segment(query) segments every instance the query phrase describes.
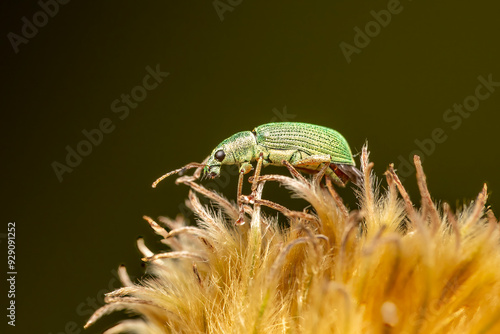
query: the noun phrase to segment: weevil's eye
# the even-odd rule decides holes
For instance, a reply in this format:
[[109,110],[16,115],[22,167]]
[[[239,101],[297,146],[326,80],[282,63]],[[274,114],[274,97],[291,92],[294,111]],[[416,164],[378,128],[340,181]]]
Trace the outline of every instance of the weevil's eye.
[[214,156],[216,160],[219,160],[217,161],[222,162],[224,159],[226,155],[224,151],[222,150],[218,150],[215,154]]

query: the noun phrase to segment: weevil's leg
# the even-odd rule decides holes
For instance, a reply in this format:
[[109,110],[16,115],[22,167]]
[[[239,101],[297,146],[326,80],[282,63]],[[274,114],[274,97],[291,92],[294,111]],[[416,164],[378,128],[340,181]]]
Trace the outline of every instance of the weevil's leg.
[[311,171],[313,172],[317,170],[322,164],[326,164],[330,163],[331,159],[330,155],[313,155],[303,159],[295,161],[287,162],[283,161],[283,165],[284,165],[288,168],[292,175],[301,180],[305,182],[305,178],[297,172],[296,168],[303,169],[307,171]]
[[314,176],[313,181],[315,183],[318,185],[325,174],[328,168],[329,168],[329,164],[327,163],[325,163],[319,172]]
[[243,204],[241,200],[242,187],[243,183],[244,173],[240,170],[238,183],[237,198],[237,202],[239,210],[239,213],[237,221],[236,220],[235,225],[242,225],[245,223],[244,218],[244,209]]
[[[349,176],[342,171],[336,164],[331,163],[331,159],[330,155],[312,155],[301,160],[294,162],[293,166],[297,168],[302,169],[313,171],[317,171],[324,164],[330,167],[333,172],[327,172],[327,167],[323,173],[325,173],[330,177],[333,182],[342,187],[345,187],[348,180],[349,180]],[[320,180],[322,175],[319,176]]]
[[292,218],[302,218],[307,220],[314,221],[318,219],[314,216],[310,214],[304,212],[296,211],[289,210],[289,209],[277,203],[268,200],[262,199],[248,199],[248,198],[244,201],[253,204],[257,204],[261,205],[266,206],[280,212],[287,217]]
[[[260,199],[262,191],[263,182],[260,179],[260,172],[262,167],[263,161],[263,153],[261,152],[257,161],[257,164],[255,172],[253,176],[249,178],[249,182],[253,183],[251,189],[252,191],[250,196],[243,196],[240,191],[238,196],[238,200],[242,203],[244,202],[248,203],[254,200],[255,199]],[[254,204],[254,206],[254,211],[256,208]],[[258,186],[261,185],[261,187]]]
[[333,172],[329,174],[331,180],[336,184],[341,187],[345,187],[348,181],[349,181],[349,177],[338,168],[338,165],[332,163],[330,164],[330,168]]
[[257,163],[255,172],[253,178],[251,190],[252,190],[252,195],[250,196],[253,196],[257,188],[258,183],[258,179],[259,179],[262,166],[263,162],[263,153],[261,152],[258,159],[257,158]]
[[335,201],[337,206],[341,212],[345,219],[349,216],[348,210],[344,204],[342,199],[334,189],[332,185],[332,183],[331,178],[327,177],[326,176],[325,180],[328,190]]
[[291,163],[285,160],[283,160],[282,163],[290,172],[292,175],[293,176],[303,182],[307,182],[305,178],[299,173]]
[[251,164],[246,162],[241,165],[239,172],[239,176],[237,194],[237,202],[239,209],[239,217],[236,222],[235,224],[238,225],[242,225],[245,223],[244,218],[244,208],[243,203],[241,199],[242,195],[242,190],[244,175],[251,171],[253,168]]
[[202,168],[206,165],[199,163],[193,162],[188,164],[183,167],[167,173],[163,175],[153,182],[152,187],[155,188],[161,181],[170,176],[179,173],[183,173],[189,169],[196,168]]

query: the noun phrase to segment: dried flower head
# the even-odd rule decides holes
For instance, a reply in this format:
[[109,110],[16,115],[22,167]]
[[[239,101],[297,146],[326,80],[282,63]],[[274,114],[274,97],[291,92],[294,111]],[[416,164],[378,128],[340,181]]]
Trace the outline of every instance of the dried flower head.
[[[106,305],[96,311],[86,325],[90,325],[104,315],[117,310],[128,310],[138,314],[140,318],[124,320],[105,333],[135,332],[140,333],[463,333],[500,333],[500,227],[491,211],[484,209],[487,194],[486,185],[473,204],[454,214],[446,204],[439,208],[431,199],[419,158],[415,157],[418,183],[421,195],[421,208],[415,208],[391,165],[385,175],[388,186],[384,192],[376,184],[366,146],[361,156],[364,183],[358,192],[359,210],[348,211],[330,183],[325,187],[320,185],[320,176],[313,177],[309,180],[296,173],[293,178],[279,175],[265,175],[254,178],[257,185],[254,196],[247,198],[245,209],[247,225],[234,226],[239,214],[238,207],[218,194],[205,188],[188,175],[176,180],[190,187],[188,206],[197,216],[197,227],[190,226],[181,218],[160,220],[170,231],[166,230],[149,217],[144,217],[170,248],[170,252],[154,254],[139,239],[139,247],[153,277],[134,285],[123,268],[119,268],[124,287],[106,295]],[[279,182],[291,190],[292,194],[308,201],[313,208],[313,212],[296,212],[261,198],[265,182]],[[264,205],[280,210],[288,219],[288,227],[279,229],[276,219],[263,214],[259,208]],[[202,205],[195,193],[208,197],[216,208]]]

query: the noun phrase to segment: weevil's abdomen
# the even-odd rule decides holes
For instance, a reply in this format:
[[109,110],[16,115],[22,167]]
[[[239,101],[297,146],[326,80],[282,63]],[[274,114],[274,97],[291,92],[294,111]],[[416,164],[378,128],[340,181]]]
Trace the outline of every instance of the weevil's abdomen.
[[309,155],[330,155],[332,158],[332,163],[350,165],[355,165],[349,145],[343,136],[335,130],[325,127],[306,123],[294,122],[282,122],[278,123],[269,123],[256,127],[253,132],[256,136],[257,144],[269,149],[280,150],[297,150],[305,153]]

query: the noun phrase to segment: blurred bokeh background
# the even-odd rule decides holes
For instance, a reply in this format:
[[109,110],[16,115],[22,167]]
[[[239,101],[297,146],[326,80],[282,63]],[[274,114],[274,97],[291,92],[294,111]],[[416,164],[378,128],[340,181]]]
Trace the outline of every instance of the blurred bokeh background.
[[[193,161],[201,161],[221,141],[232,134],[271,121],[301,121],[327,126],[342,132],[356,154],[367,140],[377,175],[384,180],[383,171],[394,161],[415,204],[420,204],[410,157],[419,149],[433,198],[458,207],[474,199],[485,181],[490,191],[489,203],[497,214],[500,210],[499,141],[500,83],[498,5],[491,1],[353,1],[281,2],[220,0],[197,3],[176,1],[115,1],[97,2],[41,0],[21,2],[9,0],[2,2],[3,57],[1,62],[3,83],[2,106],[2,201],[0,238],[2,251],[6,255],[7,222],[16,221],[16,328],[7,326],[4,314],[1,326],[18,333],[99,333],[120,317],[110,317],[85,331],[81,328],[94,309],[102,305],[103,294],[120,286],[115,277],[117,265],[125,263],[132,277],[138,280],[145,270],[134,242],[141,235],[155,252],[164,249],[141,216],[177,216],[189,190],[169,179],[153,190],[150,183],[163,173]],[[301,202],[290,199],[287,190],[270,184],[266,197],[301,210]],[[234,200],[237,180],[234,176],[217,182],[204,182]],[[340,191],[351,208],[356,208],[351,186]],[[66,156],[72,150],[83,152],[81,159]],[[5,310],[8,298],[1,292],[0,307]],[[85,144],[86,134],[94,139],[94,144]],[[283,171],[270,168],[266,173]]]

